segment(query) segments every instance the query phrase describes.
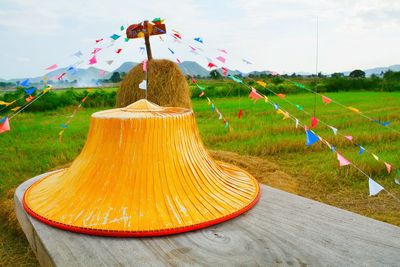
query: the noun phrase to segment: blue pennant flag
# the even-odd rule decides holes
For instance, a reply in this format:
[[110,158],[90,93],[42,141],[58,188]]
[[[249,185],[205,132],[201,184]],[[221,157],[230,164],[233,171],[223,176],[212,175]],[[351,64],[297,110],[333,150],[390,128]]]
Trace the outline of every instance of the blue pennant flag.
[[36,87],[32,87],[28,89],[24,89],[24,90],[28,95],[32,95],[32,93],[36,91],[37,88]]
[[378,120],[375,120],[373,121],[383,126],[387,126],[391,123],[389,122],[382,122]]
[[211,110],[212,112],[215,108],[214,104],[212,104],[211,106]]
[[279,105],[278,104],[274,104],[275,111],[276,110],[280,109],[279,108]]
[[203,43],[203,39],[199,37],[195,37],[197,38],[194,38],[194,40],[200,43]]
[[171,53],[174,54],[176,53],[172,50],[173,49],[168,48]]
[[121,35],[113,34],[114,35],[110,36],[111,39],[116,40],[121,37],[119,36]]
[[360,155],[364,153],[365,149],[360,145],[359,146],[360,149],[358,154]]
[[319,141],[319,140],[318,136],[314,134],[311,130],[306,130],[306,146],[309,146]]
[[336,151],[334,146],[332,144],[331,147],[332,152],[335,152]]
[[65,129],[68,127],[66,124],[60,124],[61,127]]
[[27,79],[23,81],[19,84],[22,86],[27,87],[29,86],[29,79]]

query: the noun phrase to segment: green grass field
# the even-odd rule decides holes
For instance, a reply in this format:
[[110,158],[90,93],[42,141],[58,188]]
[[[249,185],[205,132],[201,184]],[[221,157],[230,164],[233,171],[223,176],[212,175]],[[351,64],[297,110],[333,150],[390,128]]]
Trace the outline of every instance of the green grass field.
[[[368,179],[348,165],[340,169],[334,153],[319,143],[306,148],[304,130],[295,128],[294,122],[290,120],[282,120],[282,116],[277,114],[272,106],[261,100],[255,104],[245,96],[241,98],[216,98],[212,100],[230,123],[232,130],[227,131],[215,112],[210,112],[210,107],[205,99],[195,99],[193,104],[199,129],[206,147],[211,150],[236,152],[244,157],[255,156],[275,164],[279,175],[266,179],[258,176],[260,181],[294,193],[400,226],[400,203],[384,192],[375,197],[368,197]],[[13,189],[26,179],[70,162],[77,156],[85,142],[91,113],[103,108],[80,110],[64,134],[62,144],[58,140],[59,125],[67,120],[74,107],[70,107],[50,112],[26,113],[17,116],[11,123],[12,131],[0,135],[0,167],[2,171],[0,182],[1,205],[0,216],[0,265],[33,265],[37,264],[24,236],[17,228],[11,212]],[[318,97],[316,109],[316,117],[338,128],[341,133],[353,136],[354,140],[395,167],[400,166],[400,134],[365,119],[354,113],[332,103],[326,107]],[[369,116],[384,121],[391,121],[390,126],[400,131],[400,93],[356,92],[326,94],[327,96],[349,106],[356,107]],[[314,130],[336,147],[339,152],[369,174],[389,191],[400,198],[400,187],[393,182],[396,174],[387,175],[384,163],[375,161],[369,154],[358,155],[358,148],[342,137],[334,136],[331,130],[320,124]],[[314,108],[314,96],[310,94],[289,95],[287,99],[302,106],[307,111],[312,113]],[[270,97],[302,122],[310,124],[310,117],[277,97]],[[240,108],[244,111],[242,119],[236,117]],[[260,172],[260,170],[249,168],[250,172]],[[290,180],[291,187],[286,189],[286,184]]]

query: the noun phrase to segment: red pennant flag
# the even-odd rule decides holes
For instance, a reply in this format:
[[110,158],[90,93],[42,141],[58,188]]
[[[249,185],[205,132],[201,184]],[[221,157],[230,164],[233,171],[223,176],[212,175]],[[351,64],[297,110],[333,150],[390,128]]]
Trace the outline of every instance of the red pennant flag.
[[254,100],[254,102],[257,102],[259,99],[264,98],[259,94],[258,94],[256,90],[253,88],[252,89],[252,90],[249,95],[249,99],[250,98]]
[[102,48],[94,48],[93,52],[90,54],[95,54],[102,50]]
[[202,97],[204,95],[204,91],[201,91],[200,95],[199,93],[199,97]]
[[217,67],[217,65],[216,65],[211,62],[209,62],[207,66],[210,68]]
[[116,50],[117,55],[118,54],[123,50],[120,48]]
[[241,108],[238,114],[238,118],[241,119],[243,112],[243,111]]
[[278,95],[277,93],[277,96],[283,99],[283,97],[284,99],[286,95],[284,94],[279,93]]
[[34,98],[34,97],[30,95],[31,96],[29,96],[25,99],[27,103],[28,102],[29,102],[33,100]]
[[4,122],[0,123],[0,133],[2,133],[10,130],[9,120],[8,117],[5,117],[5,120],[3,119],[0,121],[3,121],[4,120]]
[[327,104],[326,105],[330,104],[332,100],[329,98],[325,96],[322,96],[322,99],[323,103]]
[[104,40],[103,39],[103,38],[96,40],[96,43],[98,43]]
[[311,124],[310,129],[312,129],[316,127],[318,123],[318,119],[316,117],[312,117],[311,120]]
[[64,72],[59,76],[58,75],[57,79],[60,80],[67,74]]
[[173,36],[178,38],[181,39],[181,35],[177,33],[174,33]]
[[195,84],[197,83],[195,82],[197,82],[195,78],[192,78],[192,83]]
[[221,69],[224,76],[226,76],[228,71],[229,70],[224,67],[221,68]]

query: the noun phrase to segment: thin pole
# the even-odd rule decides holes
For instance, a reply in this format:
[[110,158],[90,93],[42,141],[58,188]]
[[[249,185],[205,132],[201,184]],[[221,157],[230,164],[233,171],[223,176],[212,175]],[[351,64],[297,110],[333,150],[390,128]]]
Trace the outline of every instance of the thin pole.
[[[319,19],[317,15],[316,28],[316,65],[315,69],[316,73],[316,80],[318,80],[318,63],[319,45]],[[316,110],[317,98],[317,94],[314,94],[314,118],[316,115]],[[316,93],[317,91],[317,86],[315,89]]]

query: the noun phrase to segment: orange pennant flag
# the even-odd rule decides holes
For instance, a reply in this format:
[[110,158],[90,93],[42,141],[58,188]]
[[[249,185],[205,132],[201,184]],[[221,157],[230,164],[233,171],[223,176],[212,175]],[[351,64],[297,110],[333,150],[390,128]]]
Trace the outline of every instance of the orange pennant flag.
[[322,99],[323,103],[327,104],[326,105],[330,104],[332,100],[329,98],[325,96],[322,96]]

